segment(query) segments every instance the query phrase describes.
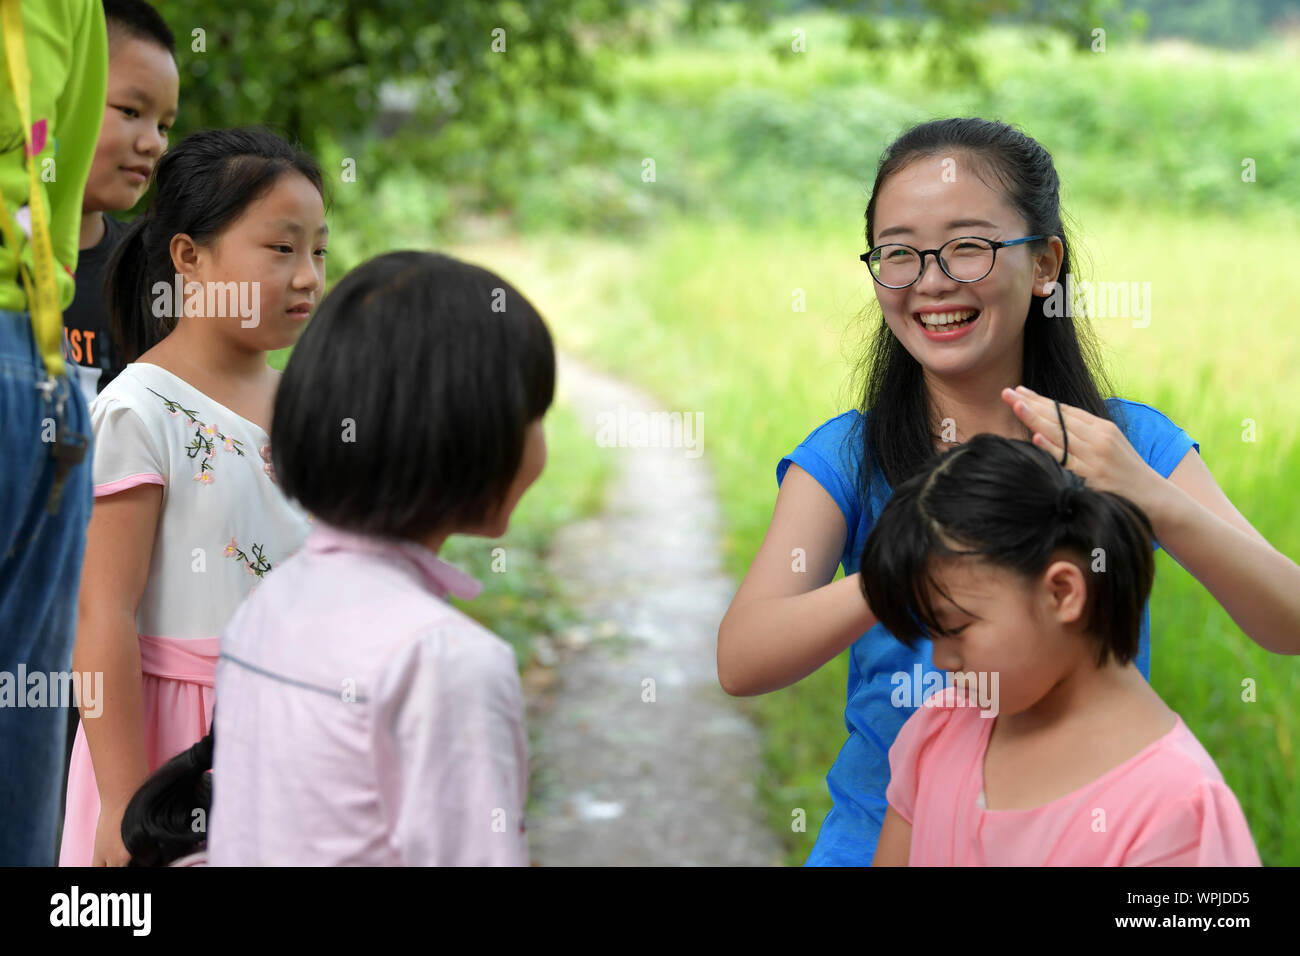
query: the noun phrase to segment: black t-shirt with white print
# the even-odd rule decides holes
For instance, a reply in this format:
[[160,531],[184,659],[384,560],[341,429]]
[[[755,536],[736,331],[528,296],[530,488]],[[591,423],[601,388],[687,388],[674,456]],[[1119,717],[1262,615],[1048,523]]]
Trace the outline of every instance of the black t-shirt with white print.
[[88,404],[125,366],[117,356],[111,340],[108,309],[103,290],[106,266],[116,244],[127,229],[127,225],[104,213],[105,233],[95,246],[80,251],[75,275],[75,293],[73,301],[64,312],[64,356],[70,371],[75,364],[79,383]]

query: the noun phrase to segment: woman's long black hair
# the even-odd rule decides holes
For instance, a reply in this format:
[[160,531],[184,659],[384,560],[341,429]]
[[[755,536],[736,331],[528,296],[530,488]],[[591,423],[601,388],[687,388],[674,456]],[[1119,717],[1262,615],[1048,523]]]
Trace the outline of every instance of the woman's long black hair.
[[861,592],[880,622],[910,649],[916,638],[941,633],[931,596],[935,591],[957,604],[935,579],[932,558],[978,559],[1011,571],[1028,583],[1043,573],[1059,549],[1073,556],[1083,570],[1089,595],[1083,617],[1086,633],[1094,640],[1098,666],[1113,654],[1120,665],[1135,659],[1139,648],[1141,617],[1154,580],[1153,529],[1146,514],[1126,497],[1095,490],[1034,444],[983,432],[936,457],[898,487],[879,515],[861,553]]
[[215,712],[212,727],[206,736],[158,768],[135,793],[124,811],[121,828],[123,842],[131,857],[128,866],[167,866],[175,860],[198,851],[206,845],[208,820],[211,808],[213,755],[215,727]]
[[187,234],[197,243],[213,242],[252,203],[266,194],[285,172],[298,171],[323,193],[322,174],[316,161],[265,127],[246,127],[197,131],[163,154],[157,166],[155,198],[149,210],[135,219],[117,243],[106,269],[105,298],[109,306],[111,334],[124,363],[133,362],[144,352],[162,340],[175,326],[175,316],[157,316],[152,306],[155,283],[173,285],[175,273],[169,246],[174,235]]
[[[874,244],[876,202],[883,184],[890,176],[917,159],[958,154],[969,158],[980,172],[1001,185],[1010,204],[1025,219],[1030,235],[1060,236],[1064,249],[1058,280],[1063,283],[1075,265],[1060,206],[1059,180],[1051,155],[1032,138],[1004,123],[974,118],[952,118],[921,123],[904,133],[887,148],[881,159],[865,214],[867,246]],[[909,353],[881,315],[858,369],[858,377],[864,380],[859,418],[851,437],[862,449],[861,461],[874,464],[894,488],[937,454],[934,445],[933,414],[920,363]],[[1092,330],[1076,304],[1073,315],[1048,316],[1045,312],[1046,297],[1032,296],[1025,327],[1022,383],[1037,393],[1081,409],[1102,419],[1113,419],[1102,396],[1113,395]],[[860,477],[861,500],[866,501],[872,468],[866,467]],[[1028,244],[1033,251],[1043,251],[1046,239]],[[879,303],[868,308],[867,315],[879,310]]]

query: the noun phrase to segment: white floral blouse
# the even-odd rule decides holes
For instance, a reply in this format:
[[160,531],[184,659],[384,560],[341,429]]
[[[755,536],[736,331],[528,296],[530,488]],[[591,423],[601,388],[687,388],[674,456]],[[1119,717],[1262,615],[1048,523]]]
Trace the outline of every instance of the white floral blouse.
[[271,441],[266,432],[159,366],[138,362],[129,364],[90,404],[94,434],[93,479],[96,500],[147,482],[163,486],[162,506],[147,581],[137,616],[138,633],[163,638],[218,638],[229,617],[260,580],[301,546],[311,528],[311,516],[286,498],[268,475],[259,451]]

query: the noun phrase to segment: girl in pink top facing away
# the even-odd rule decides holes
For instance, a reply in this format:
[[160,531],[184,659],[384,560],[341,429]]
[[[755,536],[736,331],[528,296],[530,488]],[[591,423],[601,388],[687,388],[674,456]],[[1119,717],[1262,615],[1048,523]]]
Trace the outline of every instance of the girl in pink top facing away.
[[1241,808],[1206,750],[1135,668],[1141,613],[1154,579],[1153,531],[1145,513],[1123,496],[1091,489],[1043,450],[1029,443],[982,433],[943,455],[897,488],[865,544],[861,562],[863,593],[876,616],[905,644],[929,638],[935,666],[953,674],[954,684],[927,696],[906,693],[913,675],[896,675],[896,706],[916,707],[889,750],[888,806],[873,865],[957,866],[1260,866],[1260,860]]
[[316,521],[305,545],[241,606],[222,633],[216,679],[217,710],[208,852],[211,865],[528,865],[525,810],[530,769],[518,667],[513,648],[446,601],[476,596],[480,583],[437,556],[449,534],[501,537],[516,503],[545,467],[543,416],[554,398],[555,358],[547,325],[523,296],[493,272],[438,254],[394,251],[357,267],[330,292],[291,355],[276,401],[271,446],[275,479]]
[[314,160],[262,128],[198,131],[162,156],[157,167],[155,205],[131,224],[108,264],[111,321],[126,367],[92,402],[94,507],[88,528],[73,669],[103,674],[103,708],[82,706],[69,769],[60,865],[125,865],[131,857],[122,837],[123,810],[152,772],[208,734],[219,634],[242,600],[307,539],[309,515],[288,500],[266,474],[258,449],[268,443],[271,411],[281,374],[267,365],[268,352],[294,344],[325,284],[325,228],[321,173]]

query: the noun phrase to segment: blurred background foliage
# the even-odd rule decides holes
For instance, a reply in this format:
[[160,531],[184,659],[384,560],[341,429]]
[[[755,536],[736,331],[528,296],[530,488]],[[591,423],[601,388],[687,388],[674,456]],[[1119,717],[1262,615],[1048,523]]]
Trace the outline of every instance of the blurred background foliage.
[[[1224,209],[1300,199],[1300,177],[1279,174],[1300,148],[1300,129],[1285,85],[1269,83],[1270,60],[1208,74],[1213,49],[1153,59],[1133,44],[1144,35],[1235,45],[1266,40],[1297,16],[1295,0],[1150,0],[1146,2],[1017,0],[795,3],[771,0],[735,5],[704,0],[657,4],[612,0],[536,0],[431,4],[401,0],[246,0],[217,8],[203,0],[172,0],[161,5],[179,40],[183,98],[174,138],[196,128],[263,122],[298,140],[325,164],[338,207],[396,241],[456,230],[484,216],[506,216],[517,230],[563,227],[632,233],[672,212],[763,221],[792,214],[820,214],[869,173],[882,145],[922,106],[938,112],[1000,116],[1032,97],[1039,106],[1034,135],[1063,157],[1063,174],[1078,192],[1122,203],[1136,199]],[[1249,155],[1262,171],[1256,190],[1239,190],[1231,168]],[[772,198],[791,174],[801,177],[797,209]],[[1121,178],[1097,160],[1128,152],[1134,159]],[[644,159],[656,160],[657,189],[643,188]],[[1095,52],[1097,30],[1104,30],[1105,52]],[[343,178],[345,159],[355,171],[355,182]],[[990,44],[988,27],[1009,41]]]

